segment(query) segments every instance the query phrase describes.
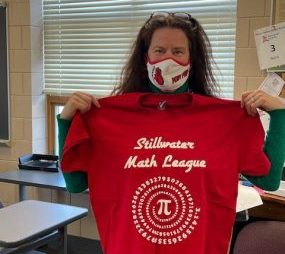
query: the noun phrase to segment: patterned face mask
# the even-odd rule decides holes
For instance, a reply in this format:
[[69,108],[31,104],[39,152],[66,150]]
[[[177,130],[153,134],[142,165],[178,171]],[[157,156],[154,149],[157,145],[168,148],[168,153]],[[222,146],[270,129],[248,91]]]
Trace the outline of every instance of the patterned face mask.
[[170,58],[157,62],[151,62],[148,58],[147,64],[148,76],[153,85],[154,85],[160,90],[163,92],[172,92],[176,90],[182,86],[187,80],[189,76],[190,67],[190,62],[184,65]]

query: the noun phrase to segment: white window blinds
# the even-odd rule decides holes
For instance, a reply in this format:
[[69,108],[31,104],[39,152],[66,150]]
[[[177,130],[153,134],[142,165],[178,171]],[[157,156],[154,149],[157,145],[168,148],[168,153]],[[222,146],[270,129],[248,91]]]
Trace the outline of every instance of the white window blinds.
[[43,0],[44,36],[44,58],[45,92],[51,94],[68,94],[78,90],[102,96],[107,95],[111,92],[115,83],[118,78],[132,42],[136,36],[140,27],[153,11],[188,12],[202,24],[212,44],[214,57],[218,68],[213,68],[222,91],[222,97],[232,98],[233,92],[236,13],[236,0],[193,0],[189,1],[141,0]]

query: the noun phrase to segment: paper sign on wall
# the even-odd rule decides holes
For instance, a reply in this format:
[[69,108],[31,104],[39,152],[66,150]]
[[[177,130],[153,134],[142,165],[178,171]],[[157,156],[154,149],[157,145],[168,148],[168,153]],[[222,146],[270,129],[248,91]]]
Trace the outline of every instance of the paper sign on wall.
[[285,64],[285,22],[255,30],[254,32],[257,51],[260,68],[261,70]]
[[[285,81],[278,75],[274,73],[268,73],[266,77],[258,89],[263,91],[273,96],[279,96],[283,87],[284,87]],[[262,124],[265,132],[267,132],[269,128],[270,116],[267,112],[260,110],[258,110],[261,121]],[[283,99],[279,97],[280,100],[284,100]]]
[[279,96],[285,83],[285,81],[278,75],[274,73],[268,73],[267,76],[259,87],[258,89],[263,91],[273,96]]

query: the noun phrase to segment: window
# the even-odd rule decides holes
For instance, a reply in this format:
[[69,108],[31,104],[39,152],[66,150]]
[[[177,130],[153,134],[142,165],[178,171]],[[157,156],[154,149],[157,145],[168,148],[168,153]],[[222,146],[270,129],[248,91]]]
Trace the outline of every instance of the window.
[[219,69],[214,69],[222,91],[222,97],[233,98],[233,92],[235,43],[236,0],[199,0],[183,1],[149,0],[103,0],[97,1],[93,0],[43,0],[44,32],[44,58],[45,92],[51,94],[68,94],[80,90],[102,96],[109,94],[118,76],[131,43],[141,25],[149,16],[151,12],[156,11],[188,12],[200,21],[207,33],[213,46],[213,55]]
[[[186,12],[197,18],[204,28],[212,44],[213,54],[217,67],[214,72],[222,91],[221,96],[225,98],[233,98],[234,67],[236,20],[236,0],[193,0],[189,1],[151,0],[43,0],[44,40],[44,62],[45,92],[50,95],[49,105],[50,117],[54,118],[57,105],[61,105],[65,101],[55,96],[70,94],[77,90],[94,94],[99,97],[107,95],[112,91],[128,53],[129,48],[139,29],[152,12],[157,11]],[[54,137],[56,128],[55,119],[49,121],[49,152],[54,151],[56,139]]]
[[48,117],[48,153],[58,155],[58,138],[57,140],[58,133],[58,129],[56,120],[56,116],[62,112],[63,106],[67,100],[67,97],[52,96],[48,96],[47,102],[48,114],[47,119]]

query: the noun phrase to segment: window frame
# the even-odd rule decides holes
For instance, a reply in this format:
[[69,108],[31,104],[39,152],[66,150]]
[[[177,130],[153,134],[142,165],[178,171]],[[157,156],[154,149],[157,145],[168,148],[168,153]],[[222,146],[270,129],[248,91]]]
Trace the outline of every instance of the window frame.
[[55,148],[55,126],[56,122],[55,111],[55,107],[58,106],[64,106],[67,101],[69,97],[67,96],[61,96],[47,95],[47,122],[48,142],[48,153],[50,154],[54,154]]

